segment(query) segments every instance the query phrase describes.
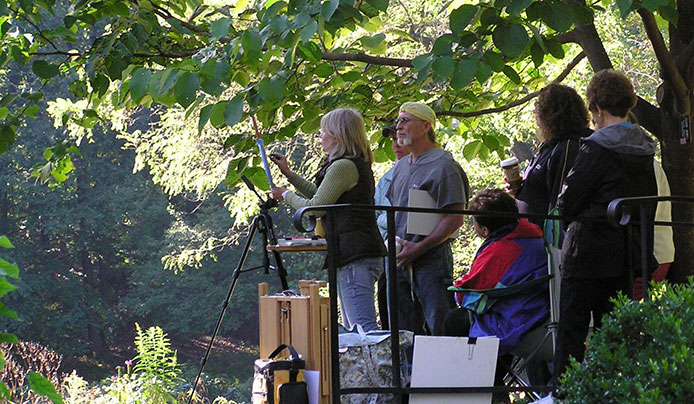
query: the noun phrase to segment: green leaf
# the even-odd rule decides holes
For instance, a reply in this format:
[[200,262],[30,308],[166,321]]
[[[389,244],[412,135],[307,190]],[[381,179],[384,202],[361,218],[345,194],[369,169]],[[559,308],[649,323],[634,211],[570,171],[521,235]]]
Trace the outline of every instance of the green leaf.
[[59,69],[58,65],[49,63],[43,60],[36,60],[32,65],[32,71],[38,76],[43,79],[49,79],[59,74]]
[[92,87],[99,97],[103,96],[108,90],[110,85],[110,81],[106,75],[101,74],[97,74],[91,82]]
[[334,70],[333,66],[328,63],[321,63],[316,67],[314,72],[317,76],[322,78],[326,78],[333,74]]
[[484,53],[484,61],[491,67],[493,71],[498,72],[502,71],[505,65],[505,63],[501,55],[490,50]]
[[428,54],[422,54],[412,59],[412,65],[414,69],[421,72],[423,70],[427,68],[432,61],[432,55]]
[[309,14],[305,12],[300,12],[299,14],[295,15],[295,16],[291,23],[289,24],[290,28],[295,29],[303,28],[309,21],[311,18]]
[[31,390],[42,396],[49,398],[53,403],[58,404],[62,404],[63,402],[62,398],[57,392],[54,386],[43,376],[38,373],[32,371],[27,375],[26,379],[28,380]]
[[480,152],[483,146],[483,142],[479,140],[475,140],[468,143],[464,146],[463,151],[464,158],[468,161],[472,161]]
[[309,22],[301,29],[300,34],[300,38],[302,42],[308,42],[315,34],[317,32],[318,24],[316,20],[312,20]]
[[4,236],[0,236],[0,247],[6,248],[9,249],[14,248],[13,244],[12,244],[7,236],[3,235]]
[[620,14],[621,18],[625,18],[629,13],[631,11],[631,7],[633,2],[633,0],[616,0],[616,4],[620,12]]
[[559,32],[567,31],[573,24],[573,15],[571,7],[561,2],[554,1],[551,4],[543,3],[540,9],[540,16],[543,22],[544,22],[551,28]]
[[179,76],[174,87],[174,94],[177,102],[185,108],[192,104],[197,97],[197,92],[200,86],[200,77],[190,72],[185,72]]
[[211,111],[214,106],[214,104],[209,104],[202,108],[200,112],[199,120],[198,125],[198,131],[201,132],[209,120],[210,118]]
[[669,5],[666,5],[659,8],[658,11],[659,15],[666,20],[676,26],[677,26],[679,18],[679,14],[676,8]]
[[33,119],[35,118],[37,113],[42,109],[39,105],[33,104],[25,109],[23,114]]
[[455,72],[456,65],[453,59],[449,56],[442,56],[435,59],[432,64],[432,70],[439,80],[446,80]]
[[242,174],[246,176],[255,186],[264,191],[269,191],[270,189],[266,174],[263,168],[257,167],[249,167],[244,170]]
[[174,86],[176,82],[179,70],[176,68],[167,68],[167,69],[158,71],[153,74],[148,87],[149,92],[153,97],[160,98],[164,97],[168,93],[169,93]]
[[8,150],[10,146],[14,143],[15,139],[15,131],[13,127],[9,125],[0,125],[0,154],[1,154]]
[[325,21],[330,21],[330,19],[333,15],[335,11],[338,7],[340,3],[340,0],[330,0],[326,2],[321,6],[321,14]]
[[3,342],[13,344],[17,344],[19,343],[19,339],[14,334],[10,333],[0,333],[0,342]]
[[545,42],[547,48],[550,54],[554,57],[558,59],[562,59],[564,57],[565,53],[563,47],[561,43],[555,39],[547,39]]
[[225,122],[224,111],[228,103],[227,101],[222,101],[214,105],[210,113],[209,121],[211,125],[215,128],[219,128],[223,126]]
[[237,95],[229,101],[224,111],[225,122],[230,128],[240,121],[243,113],[243,96]]
[[572,11],[574,16],[575,22],[579,24],[587,25],[592,23],[594,18],[593,11],[592,9],[584,5],[579,5],[572,6]]
[[436,39],[432,48],[432,54],[437,56],[448,55],[452,55],[452,39],[449,34],[448,36],[444,35]]
[[491,68],[485,63],[478,62],[478,68],[476,73],[476,77],[479,83],[483,84],[491,77],[492,73]]
[[0,297],[4,296],[8,293],[12,291],[17,289],[17,286],[13,285],[14,284],[9,283],[5,277],[0,277]]
[[506,7],[506,11],[509,15],[513,16],[517,16],[529,6],[534,0],[512,0],[508,6]]
[[16,320],[18,320],[18,316],[16,312],[8,308],[4,303],[0,302],[0,316],[2,316],[10,318]]
[[385,39],[385,34],[381,33],[371,36],[365,36],[360,39],[360,41],[365,48],[372,50],[378,48]]
[[137,105],[147,92],[147,88],[152,74],[150,70],[141,68],[135,72],[131,78],[130,82],[130,86],[131,98]]
[[543,62],[545,53],[541,47],[538,43],[539,42],[534,41],[531,46],[530,49],[531,58],[536,68],[540,66]]
[[241,37],[241,43],[244,53],[244,57],[250,60],[255,61],[260,58],[262,52],[262,48],[263,42],[261,37],[259,33],[253,30],[246,30]]
[[520,84],[521,83],[521,79],[517,72],[512,67],[507,65],[503,69],[503,73],[516,84]]
[[305,59],[312,62],[316,62],[322,60],[322,51],[316,43],[312,42],[302,43],[298,44],[296,48],[300,55]]
[[285,90],[285,82],[281,79],[277,77],[273,77],[272,79],[266,77],[260,81],[257,88],[259,96],[265,101],[270,102],[278,101],[284,98]]
[[209,39],[213,42],[218,40],[228,35],[231,24],[231,18],[220,18],[212,23],[210,27],[210,32],[211,38]]
[[449,24],[452,32],[456,35],[460,35],[470,23],[480,8],[479,6],[469,5],[462,5],[451,12],[449,19]]
[[523,53],[529,42],[528,34],[523,26],[519,24],[513,24],[509,25],[500,25],[495,28],[492,34],[492,38],[495,46],[505,54],[511,57],[517,57]]
[[0,382],[0,398],[2,398],[5,400],[9,401],[11,398],[11,393],[4,383]]
[[487,148],[491,150],[495,150],[499,148],[500,144],[500,143],[496,136],[488,135],[484,135],[482,138],[484,144]]
[[451,81],[451,87],[458,90],[466,87],[474,78],[476,74],[478,69],[478,65],[476,60],[466,59],[458,62],[454,76]]

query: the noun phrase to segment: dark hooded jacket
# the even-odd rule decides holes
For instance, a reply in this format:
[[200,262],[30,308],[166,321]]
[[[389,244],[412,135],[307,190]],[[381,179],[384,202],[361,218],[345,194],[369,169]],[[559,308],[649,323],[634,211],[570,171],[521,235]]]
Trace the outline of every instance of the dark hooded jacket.
[[[627,238],[625,229],[611,226],[606,220],[607,207],[612,200],[619,198],[658,195],[653,165],[653,158],[658,144],[638,125],[622,123],[600,129],[583,140],[572,168],[565,179],[557,204],[562,215],[579,220],[569,222],[562,249],[561,274],[563,278],[597,279],[623,276],[631,262],[631,270],[640,274],[640,235],[637,227],[630,238],[629,256],[627,256]],[[652,233],[648,236],[650,257],[649,268],[657,265],[652,255]],[[650,214],[652,220],[654,213],[653,208]],[[589,221],[596,218],[602,221]],[[589,220],[580,221],[581,217]]]

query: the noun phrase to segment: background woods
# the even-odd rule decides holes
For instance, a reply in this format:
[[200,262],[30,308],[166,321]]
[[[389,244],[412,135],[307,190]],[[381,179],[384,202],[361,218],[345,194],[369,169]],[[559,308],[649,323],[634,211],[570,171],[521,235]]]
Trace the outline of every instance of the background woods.
[[[686,174],[694,170],[694,146],[682,138],[681,123],[692,115],[694,32],[694,2],[680,0],[631,0],[586,2],[579,0],[415,1],[362,0],[216,1],[184,0],[0,1],[0,235],[7,235],[17,248],[0,252],[22,270],[17,290],[2,299],[16,309],[22,321],[4,321],[21,339],[38,341],[65,355],[62,365],[85,368],[96,381],[110,371],[99,366],[131,356],[136,323],[161,326],[175,341],[189,341],[210,332],[239,254],[249,217],[257,212],[257,198],[238,181],[245,174],[260,190],[267,189],[249,117],[256,116],[269,149],[284,152],[300,163],[296,170],[311,175],[320,162],[312,138],[323,112],[346,104],[362,111],[368,124],[380,174],[390,166],[393,157],[378,128],[392,122],[402,101],[424,100],[437,110],[442,145],[458,156],[476,188],[502,184],[497,164],[514,141],[533,142],[532,100],[548,81],[563,81],[583,93],[591,72],[612,66],[627,71],[641,97],[635,111],[641,124],[658,138],[673,195],[694,196],[694,184]],[[275,279],[256,271],[243,275],[222,334],[256,343],[256,283]],[[694,229],[675,227],[677,257],[669,276],[680,283],[694,273]],[[321,255],[284,255],[291,280],[320,277]],[[456,258],[462,271],[477,246],[468,232],[460,241]],[[273,213],[278,234],[294,234],[289,210],[282,208]],[[694,211],[673,205],[673,220],[694,221]],[[260,263],[259,244],[255,246],[248,266]]]

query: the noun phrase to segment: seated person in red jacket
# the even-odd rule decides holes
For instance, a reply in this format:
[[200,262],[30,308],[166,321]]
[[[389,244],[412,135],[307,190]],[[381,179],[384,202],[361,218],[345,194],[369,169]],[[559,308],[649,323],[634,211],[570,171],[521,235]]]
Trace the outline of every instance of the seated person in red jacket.
[[[475,232],[485,240],[477,252],[469,272],[455,282],[454,286],[467,289],[486,289],[508,287],[547,275],[547,255],[544,248],[541,229],[525,219],[510,217],[476,215],[472,217]],[[456,300],[461,307],[448,312],[445,323],[445,335],[478,337],[487,336],[497,336],[500,340],[499,355],[510,353],[518,344],[526,333],[547,321],[549,317],[549,302],[548,281],[503,299],[485,299],[478,293],[456,293]],[[504,212],[517,213],[517,206],[514,198],[501,189],[488,189],[480,192],[470,201],[469,209],[473,211],[488,212]]]

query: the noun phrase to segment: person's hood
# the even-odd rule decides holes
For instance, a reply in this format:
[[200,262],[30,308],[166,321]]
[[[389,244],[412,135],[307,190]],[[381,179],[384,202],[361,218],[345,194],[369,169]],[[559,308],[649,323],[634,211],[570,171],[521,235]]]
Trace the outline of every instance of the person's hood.
[[588,141],[592,141],[607,149],[619,154],[635,156],[649,156],[655,154],[657,147],[657,142],[644,130],[640,126],[627,123],[620,123],[603,128],[595,132],[585,139]]
[[649,173],[652,168],[652,160],[657,148],[657,142],[644,130],[640,126],[627,123],[620,123],[600,129],[584,140],[594,142],[606,149],[612,151],[617,159],[621,162],[621,166],[634,178],[638,178]]

